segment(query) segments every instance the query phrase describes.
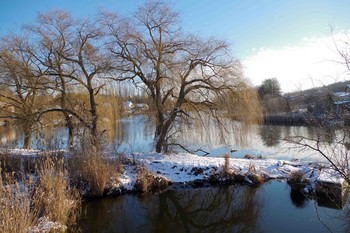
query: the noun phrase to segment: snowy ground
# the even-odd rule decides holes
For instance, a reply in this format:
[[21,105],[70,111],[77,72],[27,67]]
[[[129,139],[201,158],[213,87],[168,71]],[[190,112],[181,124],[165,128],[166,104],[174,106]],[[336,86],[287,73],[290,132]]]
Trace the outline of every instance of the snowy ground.
[[[149,170],[168,179],[174,183],[190,182],[197,180],[205,180],[211,175],[222,172],[225,162],[225,158],[209,157],[205,157],[186,153],[165,155],[153,153],[155,154],[130,154],[125,156],[137,164],[145,164]],[[299,171],[303,173],[305,178],[310,181],[310,184],[314,187],[315,182],[320,181],[338,184],[342,184],[344,180],[341,176],[331,169],[317,163],[299,162],[294,162],[282,160],[268,159],[245,159],[229,158],[230,171],[243,175],[247,175],[253,169],[256,174],[260,174],[269,179],[288,178],[293,171]],[[120,178],[121,185],[130,191],[134,186],[136,178],[134,166],[125,166],[125,171]]]

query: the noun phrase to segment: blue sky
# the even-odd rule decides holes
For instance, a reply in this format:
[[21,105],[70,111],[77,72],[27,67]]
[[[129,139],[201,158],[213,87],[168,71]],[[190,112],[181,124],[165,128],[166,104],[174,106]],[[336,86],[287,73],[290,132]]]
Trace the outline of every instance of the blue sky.
[[[284,84],[285,75],[280,73],[274,74],[273,67],[265,73],[260,70],[258,75],[251,70],[259,70],[252,65],[252,58],[260,68],[264,66],[264,57],[279,52],[281,56],[289,56],[285,53],[289,48],[305,50],[305,46],[312,46],[311,38],[321,40],[330,36],[330,24],[338,30],[350,30],[350,1],[332,0],[245,0],[238,1],[234,0],[167,0],[180,14],[184,30],[207,37],[213,36],[229,41],[232,46],[233,55],[237,58],[242,60],[247,67],[247,73],[253,84],[257,85],[265,78],[278,75],[282,85],[282,89],[286,91],[292,90],[291,84]],[[0,0],[0,35],[4,35],[11,31],[19,29],[24,23],[28,23],[34,20],[38,12],[43,12],[53,9],[64,9],[69,11],[75,16],[92,16],[96,14],[99,8],[104,8],[118,12],[123,15],[128,15],[144,2],[144,0],[47,0]],[[303,77],[313,77],[312,73],[305,73]],[[277,57],[274,61],[282,60]],[[282,66],[276,63],[275,66]],[[324,56],[319,59],[324,60]]]

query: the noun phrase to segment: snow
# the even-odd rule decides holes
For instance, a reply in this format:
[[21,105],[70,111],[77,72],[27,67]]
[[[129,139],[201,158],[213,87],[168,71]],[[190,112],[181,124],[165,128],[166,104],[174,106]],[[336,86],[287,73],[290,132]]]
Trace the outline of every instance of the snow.
[[66,232],[67,228],[66,226],[59,223],[50,221],[47,217],[43,217],[39,219],[38,224],[29,231],[31,233],[42,233],[59,232]]
[[329,169],[323,169],[319,171],[318,180],[318,181],[331,183],[338,184],[342,184],[344,182],[344,178],[337,172],[335,170],[331,169],[327,168]]
[[[206,179],[211,175],[222,171],[225,162],[224,158],[212,157],[205,157],[187,153],[165,155],[154,153],[152,154],[130,154],[124,156],[138,164],[143,164],[151,171],[168,179],[174,183],[180,183]],[[283,160],[267,159],[249,159],[229,158],[230,171],[234,171],[244,175],[248,174],[250,167],[254,167],[256,173],[271,179],[281,179],[288,178],[292,172],[300,171],[305,175],[303,176],[312,183],[316,183],[318,181],[342,184],[344,180],[337,172],[329,168],[321,168],[318,164],[314,164],[307,162],[292,162]],[[125,171],[120,178],[121,185],[128,190],[132,190],[136,179],[136,177],[133,165],[127,165]]]
[[345,97],[350,95],[350,93],[346,92],[335,92],[334,95],[338,97]]

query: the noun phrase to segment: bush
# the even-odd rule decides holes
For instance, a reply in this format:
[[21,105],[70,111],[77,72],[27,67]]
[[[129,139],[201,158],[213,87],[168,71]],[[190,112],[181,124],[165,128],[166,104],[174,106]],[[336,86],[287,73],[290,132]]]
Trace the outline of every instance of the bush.
[[305,187],[305,182],[306,182],[304,178],[304,174],[300,171],[292,171],[290,174],[288,179],[287,182],[293,190],[294,189],[300,189]]
[[137,174],[137,178],[135,183],[135,187],[136,191],[143,193],[145,193],[153,191],[157,191],[165,189],[169,184],[169,180],[166,179],[162,177],[156,175],[148,170],[146,166],[142,164],[138,166],[136,170]]

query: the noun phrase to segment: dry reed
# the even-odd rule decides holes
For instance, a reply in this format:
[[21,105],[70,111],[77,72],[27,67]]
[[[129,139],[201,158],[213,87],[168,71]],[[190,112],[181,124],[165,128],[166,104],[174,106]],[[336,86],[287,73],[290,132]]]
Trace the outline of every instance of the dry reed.
[[229,154],[225,154],[224,157],[225,161],[224,168],[224,176],[228,177],[228,175],[229,177],[231,173],[230,172],[230,156]]
[[106,188],[110,182],[115,181],[113,182],[118,182],[118,173],[121,166],[117,164],[119,161],[112,162],[103,157],[103,156],[96,153],[85,153],[84,155],[77,153],[70,158],[69,167],[70,175],[73,179],[76,184],[81,191],[86,192],[85,195],[90,196],[102,196],[106,190]]
[[143,193],[147,193],[147,192],[164,190],[169,184],[169,180],[163,178],[163,177],[155,175],[155,174],[147,169],[146,165],[142,164],[138,165],[136,170],[137,174],[137,178],[135,184],[135,188],[138,192]]
[[56,159],[44,156],[37,164],[37,174],[39,178],[32,197],[32,201],[34,212],[38,217],[38,218],[44,216],[52,221],[60,223],[64,225],[69,225],[74,224],[79,211],[80,203],[80,198],[77,191],[71,188],[68,179],[67,168],[66,170],[64,159]]
[[[31,204],[30,196],[27,190],[20,186],[20,185],[14,178],[12,174],[8,174],[4,175],[1,171],[0,176],[0,232],[9,232],[24,233],[29,231],[34,222],[34,217],[30,210],[30,202]],[[6,183],[3,182],[6,180]]]

